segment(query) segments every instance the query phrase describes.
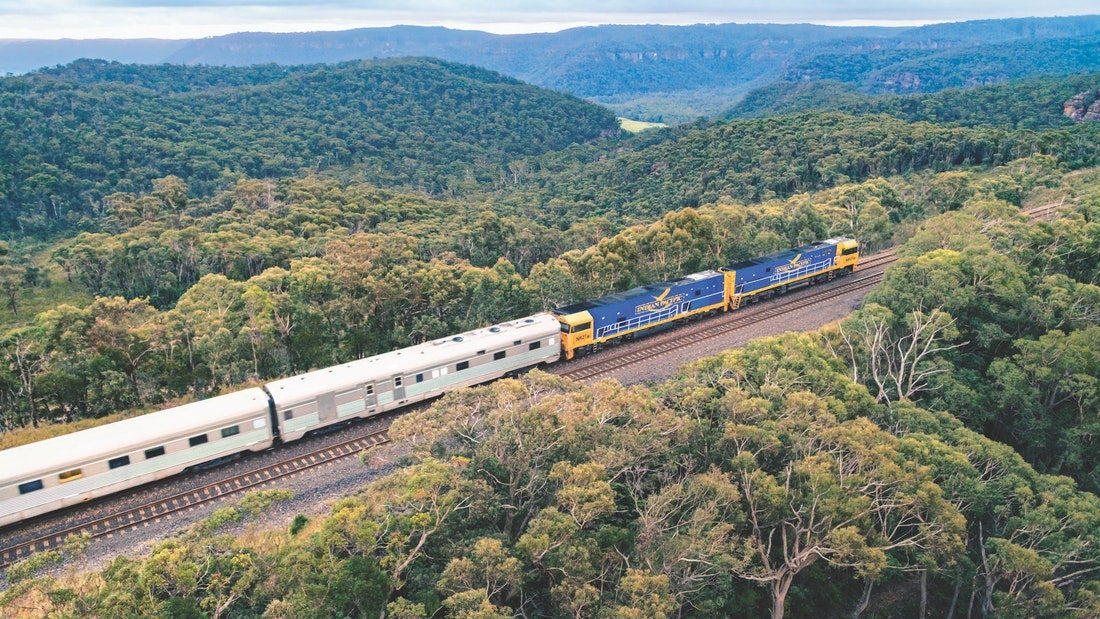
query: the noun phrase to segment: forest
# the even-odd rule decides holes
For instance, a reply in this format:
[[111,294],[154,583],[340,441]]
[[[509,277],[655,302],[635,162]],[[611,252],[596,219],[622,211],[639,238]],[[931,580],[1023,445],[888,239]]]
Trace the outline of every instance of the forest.
[[861,93],[851,84],[830,80],[822,80],[799,83],[777,83],[755,90],[726,112],[726,118],[747,118],[786,115],[809,111],[833,111],[856,115],[885,114],[911,122],[926,122],[942,125],[974,128],[984,126],[1039,131],[1073,125],[1073,120],[1064,114],[1064,104],[1075,96],[1095,88],[1096,74],[1070,75],[1060,79],[1028,78],[978,89],[951,88],[929,95],[894,95],[872,96]]
[[84,60],[60,69],[0,80],[0,158],[9,163],[0,175],[0,230],[36,235],[78,227],[117,192],[148,193],[155,179],[173,175],[184,179],[195,193],[206,197],[238,179],[297,177],[307,173],[358,167],[377,184],[397,184],[432,193],[455,191],[445,183],[459,183],[470,177],[485,183],[511,160],[560,148],[618,130],[614,116],[607,110],[564,95],[542,90],[485,70],[425,58],[284,69],[273,65],[240,69],[124,65]]
[[[691,364],[663,382],[625,387],[612,381],[584,386],[539,373],[449,395],[426,411],[400,418],[390,433],[412,447],[399,471],[334,504],[331,515],[237,538],[225,525],[250,519],[278,495],[251,496],[141,556],[118,557],[101,571],[60,576],[39,574],[40,567],[83,552],[81,540],[8,570],[0,604],[8,614],[72,616],[706,617],[713,616],[1095,616],[1100,613],[1100,287],[1100,124],[1060,119],[1062,97],[1100,86],[1096,75],[1038,78],[974,90],[905,97],[853,98],[817,111],[728,118],[623,136],[607,110],[479,70],[425,59],[292,68],[147,67],[86,62],[28,77],[0,79],[8,165],[0,169],[5,238],[0,253],[0,448],[384,351],[563,304],[841,234],[858,237],[868,252],[895,246],[901,258],[859,310],[820,331],[771,338]],[[1024,206],[1061,204],[1057,219],[1031,222]],[[963,109],[962,98],[999,103],[984,120]],[[132,131],[146,122],[164,131],[157,137]]]

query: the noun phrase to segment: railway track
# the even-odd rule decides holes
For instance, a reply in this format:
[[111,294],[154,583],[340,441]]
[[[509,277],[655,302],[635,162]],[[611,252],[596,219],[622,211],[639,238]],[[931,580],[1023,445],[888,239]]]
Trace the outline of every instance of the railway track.
[[609,374],[621,368],[638,363],[649,362],[661,355],[698,345],[703,342],[723,337],[757,322],[816,305],[830,302],[835,299],[835,290],[842,289],[849,292],[875,287],[880,283],[886,268],[896,260],[894,252],[889,250],[868,257],[861,261],[857,271],[851,275],[828,283],[805,287],[783,296],[749,306],[708,319],[687,323],[656,335],[638,339],[626,346],[612,345],[591,356],[581,358],[563,365],[559,375],[578,381],[588,381]]
[[0,569],[4,569],[16,562],[24,559],[35,553],[58,549],[71,536],[88,533],[93,538],[110,537],[183,512],[195,509],[205,503],[260,488],[274,481],[301,473],[310,469],[356,455],[364,450],[390,441],[384,429],[311,452],[255,469],[212,483],[111,515],[70,527],[33,539],[16,543],[0,549]]
[[[835,301],[837,289],[848,292],[875,287],[881,282],[886,268],[897,260],[894,251],[888,250],[863,258],[857,271],[849,276],[826,283],[805,287],[782,296],[708,319],[696,321],[634,341],[609,347],[598,353],[552,366],[550,370],[562,376],[581,381],[592,380],[634,364],[650,362],[664,354],[698,345],[703,342],[728,336],[757,322],[813,306]],[[36,553],[60,548],[68,537],[88,533],[93,539],[113,536],[177,514],[195,509],[205,503],[260,488],[269,483],[357,454],[363,450],[390,441],[384,429],[262,467],[101,518],[0,547],[0,571]],[[1052,203],[1025,210],[1032,219],[1047,220],[1053,219],[1062,203]],[[8,541],[0,539],[0,546]]]
[[[875,287],[882,281],[886,268],[896,261],[895,251],[891,249],[863,258],[856,272],[850,276],[827,283],[803,288],[783,296],[739,309],[713,318],[675,327],[657,335],[649,336],[624,344],[613,344],[596,354],[565,363],[558,375],[580,381],[586,381],[609,375],[618,369],[637,363],[650,362],[661,355],[695,346],[705,341],[728,337],[731,333],[757,322],[833,301],[837,290],[842,288],[846,293]],[[1058,209],[1064,205],[1063,201],[1029,208],[1023,211],[1033,220],[1051,220],[1057,215]]]
[[1041,220],[1048,221],[1054,218],[1058,211],[1058,209],[1064,206],[1064,200],[1060,202],[1048,204],[1030,208],[1023,211],[1027,214],[1034,220]]

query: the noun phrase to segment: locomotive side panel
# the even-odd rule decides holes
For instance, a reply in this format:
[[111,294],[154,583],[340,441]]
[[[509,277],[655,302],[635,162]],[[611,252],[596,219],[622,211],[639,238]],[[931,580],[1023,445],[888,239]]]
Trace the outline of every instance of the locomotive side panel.
[[615,339],[630,336],[700,314],[726,309],[725,280],[723,274],[716,271],[703,271],[672,281],[637,288],[598,299],[552,310],[562,324],[562,340],[567,359],[590,348]]
[[858,259],[858,242],[844,237],[839,237],[790,250],[786,250],[728,266],[723,269],[729,281],[731,306],[738,307],[744,299],[765,298],[774,294],[781,294],[791,287],[825,280],[854,270]]

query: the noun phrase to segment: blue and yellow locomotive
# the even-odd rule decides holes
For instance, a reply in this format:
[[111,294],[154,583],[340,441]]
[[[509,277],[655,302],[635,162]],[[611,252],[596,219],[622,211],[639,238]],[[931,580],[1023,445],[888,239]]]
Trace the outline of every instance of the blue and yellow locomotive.
[[816,243],[767,255],[721,268],[687,275],[677,280],[648,285],[597,299],[557,308],[551,312],[561,323],[563,357],[567,359],[598,349],[604,344],[698,315],[740,308],[742,304],[781,294],[794,287],[829,280],[852,272],[858,263],[859,247],[856,240],[845,237],[837,237]]

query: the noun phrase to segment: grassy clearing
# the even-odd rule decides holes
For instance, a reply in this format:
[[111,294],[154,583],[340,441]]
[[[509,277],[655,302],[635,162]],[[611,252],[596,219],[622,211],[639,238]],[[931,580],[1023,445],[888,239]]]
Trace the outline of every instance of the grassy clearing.
[[630,133],[637,133],[650,129],[667,127],[666,123],[657,123],[637,121],[621,117],[618,118],[621,129]]

